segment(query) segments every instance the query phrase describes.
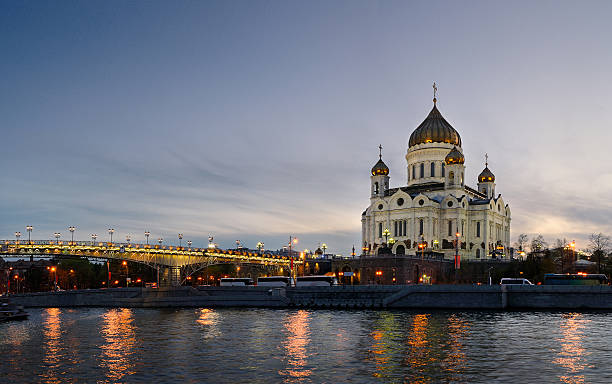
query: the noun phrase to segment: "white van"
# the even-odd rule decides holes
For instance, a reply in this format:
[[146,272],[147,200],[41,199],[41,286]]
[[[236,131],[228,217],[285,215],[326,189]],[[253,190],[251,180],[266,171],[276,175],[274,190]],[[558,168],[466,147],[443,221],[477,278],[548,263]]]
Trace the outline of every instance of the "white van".
[[500,284],[501,285],[535,285],[528,280],[523,278],[502,278]]

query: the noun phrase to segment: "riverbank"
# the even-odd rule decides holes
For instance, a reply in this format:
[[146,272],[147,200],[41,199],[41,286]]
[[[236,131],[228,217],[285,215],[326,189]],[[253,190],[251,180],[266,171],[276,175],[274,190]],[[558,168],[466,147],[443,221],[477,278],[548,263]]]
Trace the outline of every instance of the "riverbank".
[[612,310],[612,286],[498,286],[450,285],[394,285],[390,286],[351,286],[287,288],[252,287],[185,287],[153,289],[149,288],[126,288],[79,290],[11,295],[12,302],[27,307],[115,307],[138,308],[190,307],[259,307],[282,308],[292,307],[315,308],[415,308],[442,309],[485,309],[502,310],[525,309],[595,309]]

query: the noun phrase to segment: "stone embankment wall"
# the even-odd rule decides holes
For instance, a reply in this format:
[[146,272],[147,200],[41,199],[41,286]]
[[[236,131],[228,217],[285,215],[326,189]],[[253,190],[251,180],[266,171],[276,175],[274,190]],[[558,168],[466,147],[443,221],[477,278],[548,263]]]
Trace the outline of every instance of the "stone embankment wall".
[[284,288],[252,287],[188,287],[153,289],[133,288],[122,288],[99,290],[82,290],[12,295],[12,301],[27,307],[73,307],[86,306],[119,307],[269,307],[283,308],[288,307],[311,308],[382,308],[473,309],[496,310],[527,309],[599,309],[612,310],[612,287],[606,286],[579,287],[563,286],[525,286],[421,285],[394,286],[355,286]]

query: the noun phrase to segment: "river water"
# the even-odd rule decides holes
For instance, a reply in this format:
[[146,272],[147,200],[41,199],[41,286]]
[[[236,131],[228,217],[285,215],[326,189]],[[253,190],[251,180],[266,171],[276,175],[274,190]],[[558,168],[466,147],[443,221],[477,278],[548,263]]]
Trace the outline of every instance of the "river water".
[[60,383],[171,382],[227,383],[435,383],[442,382],[569,383],[612,382],[612,313],[512,312],[368,311],[242,309],[189,309],[169,310],[147,309],[30,309],[30,320],[0,324],[0,382],[24,382]]

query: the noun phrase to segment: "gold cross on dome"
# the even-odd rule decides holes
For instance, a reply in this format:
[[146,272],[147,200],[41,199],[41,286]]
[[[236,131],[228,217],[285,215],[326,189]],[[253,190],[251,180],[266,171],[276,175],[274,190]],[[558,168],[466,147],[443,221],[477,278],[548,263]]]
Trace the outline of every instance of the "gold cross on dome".
[[437,86],[435,82],[433,84],[434,95],[434,99],[436,98],[437,88]]
[[485,166],[488,167],[488,153],[485,153]]
[[379,144],[379,159],[382,159],[382,144]]

